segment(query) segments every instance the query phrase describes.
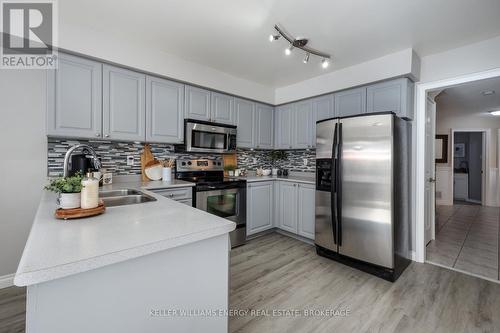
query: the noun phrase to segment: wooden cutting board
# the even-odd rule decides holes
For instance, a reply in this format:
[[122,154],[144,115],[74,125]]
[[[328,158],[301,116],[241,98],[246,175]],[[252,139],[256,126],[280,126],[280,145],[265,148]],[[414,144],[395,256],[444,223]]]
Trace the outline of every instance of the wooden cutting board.
[[98,215],[104,213],[105,209],[104,203],[101,199],[98,206],[94,208],[88,209],[77,208],[71,209],[57,209],[55,212],[55,217],[59,219],[74,219],[93,216]]
[[149,144],[145,144],[145,145],[140,157],[141,159],[141,175],[142,181],[148,181],[148,179],[144,171],[147,165],[151,165],[151,163],[156,160],[155,159],[151,151],[151,147]]
[[[237,155],[236,153],[232,153],[230,154],[223,154],[223,162],[224,166],[229,165],[233,165],[237,167]],[[228,176],[227,171],[224,171],[224,176]]]

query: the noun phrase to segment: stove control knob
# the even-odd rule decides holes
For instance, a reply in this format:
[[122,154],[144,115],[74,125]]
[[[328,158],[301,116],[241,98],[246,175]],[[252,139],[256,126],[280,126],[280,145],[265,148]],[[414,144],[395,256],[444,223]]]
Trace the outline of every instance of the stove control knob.
[[218,165],[221,166],[221,162],[218,162]]
[[185,166],[186,164],[186,162],[182,162],[182,166]]
[[192,162],[190,161],[187,162],[188,165],[192,165]]
[[217,165],[217,164],[214,160],[213,165]]

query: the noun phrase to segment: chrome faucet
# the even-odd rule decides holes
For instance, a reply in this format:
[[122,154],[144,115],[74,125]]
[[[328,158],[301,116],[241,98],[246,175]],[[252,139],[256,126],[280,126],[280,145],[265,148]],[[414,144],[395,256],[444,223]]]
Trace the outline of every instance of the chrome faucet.
[[64,160],[63,169],[63,177],[68,177],[68,172],[69,160],[74,151],[80,148],[84,149],[89,151],[92,156],[92,158],[93,164],[95,169],[99,170],[101,167],[101,163],[94,149],[90,146],[86,144],[78,144],[74,146],[73,146],[66,152]]

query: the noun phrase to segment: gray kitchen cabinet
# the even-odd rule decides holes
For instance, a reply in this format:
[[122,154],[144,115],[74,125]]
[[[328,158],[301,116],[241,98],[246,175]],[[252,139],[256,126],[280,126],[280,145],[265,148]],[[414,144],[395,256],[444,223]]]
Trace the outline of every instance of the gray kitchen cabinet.
[[357,88],[343,91],[334,94],[334,111],[336,116],[343,117],[357,115],[366,113],[366,87]]
[[237,147],[242,148],[254,148],[255,142],[255,132],[254,127],[255,119],[255,103],[250,101],[237,98],[236,97],[234,102],[235,106],[235,110],[237,131]]
[[210,121],[211,115],[211,92],[208,90],[187,85],[185,87],[185,118],[197,119],[198,120]]
[[211,95],[211,115],[210,119],[214,122],[227,124],[234,125],[236,124],[234,108],[234,97],[220,93],[212,92]]
[[146,81],[146,141],[150,142],[167,143],[179,143],[183,142],[184,115],[184,85],[176,82],[150,76],[147,76]]
[[367,86],[367,113],[388,112],[393,112],[398,116],[402,118],[409,119],[413,119],[413,101],[414,85],[407,77]]
[[275,149],[293,149],[293,133],[294,129],[293,126],[294,108],[293,104],[289,104],[280,106],[275,109]]
[[299,235],[310,239],[314,239],[315,235],[315,186],[310,184],[298,184],[298,205],[297,203],[298,211],[298,233]]
[[137,72],[109,65],[103,65],[103,128],[104,138],[114,140],[141,141],[145,140],[145,84],[145,75]]
[[313,104],[311,99],[299,102],[294,104],[294,117],[293,121],[295,130],[292,134],[293,140],[293,148],[298,149],[307,149],[313,147],[313,118],[314,120],[313,111]]
[[273,228],[274,207],[274,200],[273,181],[265,181],[263,182],[259,182],[249,183],[247,186],[247,235],[251,235],[260,232]]
[[334,98],[333,94],[329,94],[315,98],[312,101],[313,112],[315,119],[314,117],[314,122],[332,118],[336,117],[334,110]]
[[282,181],[279,185],[280,190],[279,197],[279,228],[289,232],[297,234],[298,231],[297,226],[298,221],[297,210],[297,183]]
[[255,138],[255,148],[262,149],[273,149],[274,129],[274,115],[273,108],[267,105],[256,103],[255,112],[255,120],[254,124]]
[[58,69],[48,71],[47,82],[48,101],[47,106],[47,134],[50,136],[57,136],[87,138],[100,138],[102,135],[102,67],[101,63],[70,55],[59,53],[58,64]]
[[313,119],[312,134],[313,142],[312,140],[313,147],[316,147],[316,122],[324,120],[333,118],[336,116],[334,110],[334,97],[333,94],[322,96],[312,99],[313,115]]

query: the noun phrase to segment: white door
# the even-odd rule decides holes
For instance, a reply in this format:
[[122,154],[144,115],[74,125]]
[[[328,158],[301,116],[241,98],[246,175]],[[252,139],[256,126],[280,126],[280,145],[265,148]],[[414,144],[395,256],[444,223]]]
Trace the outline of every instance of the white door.
[[425,132],[426,136],[425,149],[426,153],[425,168],[425,196],[426,200],[425,205],[425,244],[426,244],[435,238],[435,176],[435,133],[436,111],[436,106],[434,102],[428,98],[426,104],[426,117]]

